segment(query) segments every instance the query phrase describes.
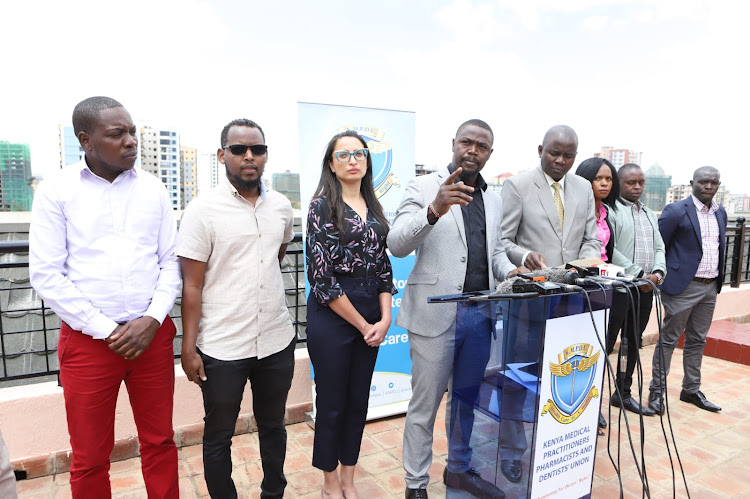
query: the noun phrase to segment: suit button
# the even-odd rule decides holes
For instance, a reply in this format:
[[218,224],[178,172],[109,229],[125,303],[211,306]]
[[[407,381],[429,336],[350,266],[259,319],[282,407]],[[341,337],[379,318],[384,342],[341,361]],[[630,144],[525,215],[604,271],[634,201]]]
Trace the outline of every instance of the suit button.
[[457,288],[460,292],[462,289],[462,285],[458,285]]
[[466,257],[461,257],[460,261],[463,262],[467,261],[466,260]]
[[562,249],[563,252],[567,251],[567,250],[564,246]]

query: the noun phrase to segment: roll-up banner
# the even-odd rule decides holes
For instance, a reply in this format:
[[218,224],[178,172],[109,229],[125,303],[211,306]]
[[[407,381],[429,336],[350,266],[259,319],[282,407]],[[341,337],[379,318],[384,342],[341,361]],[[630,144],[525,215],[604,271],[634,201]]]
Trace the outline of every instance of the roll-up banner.
[[[348,129],[358,132],[366,142],[372,158],[374,188],[388,220],[392,223],[408,182],[415,176],[414,144],[415,134],[415,116],[414,112],[300,102],[298,106],[300,191],[302,203],[303,233],[306,229],[306,218],[310,202],[320,177],[322,160],[328,142],[332,136]],[[395,325],[406,281],[414,263],[414,255],[404,258],[391,258],[395,285],[398,291],[392,300],[392,324],[384,342],[380,347],[370,389],[368,420],[384,417],[405,412],[411,395],[411,366],[407,331]],[[315,399],[315,388],[313,384],[313,399]],[[309,294],[309,282],[306,287]]]

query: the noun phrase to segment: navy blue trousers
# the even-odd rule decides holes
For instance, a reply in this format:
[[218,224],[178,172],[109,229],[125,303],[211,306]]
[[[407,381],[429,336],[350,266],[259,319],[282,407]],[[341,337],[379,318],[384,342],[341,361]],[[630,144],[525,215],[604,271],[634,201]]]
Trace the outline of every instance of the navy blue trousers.
[[[367,413],[371,381],[379,348],[369,347],[360,332],[328,307],[320,304],[311,293],[307,302],[307,345],[314,372],[316,391],[316,418],[312,465],[326,472],[334,471],[341,464],[351,466],[357,463]],[[381,316],[379,301],[379,280],[372,278],[368,280],[336,276],[347,296],[359,313],[371,324],[380,320]]]

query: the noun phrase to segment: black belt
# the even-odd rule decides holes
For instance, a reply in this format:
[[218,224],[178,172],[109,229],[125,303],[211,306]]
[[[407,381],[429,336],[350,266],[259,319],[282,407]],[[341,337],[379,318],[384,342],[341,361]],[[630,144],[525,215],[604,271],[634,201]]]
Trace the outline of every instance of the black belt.
[[693,277],[692,280],[696,282],[699,282],[705,284],[709,284],[713,282],[717,279],[716,277],[712,278],[707,278]]

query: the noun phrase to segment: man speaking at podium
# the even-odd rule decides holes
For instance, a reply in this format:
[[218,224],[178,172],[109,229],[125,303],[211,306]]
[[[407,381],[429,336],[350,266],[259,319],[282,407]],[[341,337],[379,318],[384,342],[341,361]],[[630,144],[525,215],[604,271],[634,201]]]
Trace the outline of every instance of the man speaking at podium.
[[[503,185],[502,196],[503,215],[502,226],[503,241],[508,257],[513,264],[534,270],[561,265],[579,259],[601,257],[601,244],[597,237],[594,197],[590,182],[581,177],[569,173],[577,156],[578,139],[574,129],[560,124],[549,129],[538,147],[541,166],[509,178]],[[522,424],[508,420],[501,428],[500,456],[502,473],[510,481],[516,483],[522,479],[521,458],[527,447]],[[538,351],[541,340],[541,327],[532,319],[541,317],[543,313],[530,312],[521,315],[530,319],[521,327],[512,327],[508,335],[525,334],[525,347],[510,340],[505,363],[536,362],[538,358],[520,358],[516,351],[531,354]]]
[[577,154],[578,139],[574,130],[568,126],[558,125],[548,130],[538,151],[541,162],[540,166],[507,179],[502,190],[503,217],[502,224],[503,241],[509,259],[516,266],[523,265],[531,270],[557,266],[579,259],[601,257],[601,244],[597,237],[593,192],[590,183],[581,177],[568,173],[572,167]]
[[[506,257],[500,233],[502,208],[500,197],[487,187],[480,173],[491,154],[494,137],[490,127],[482,120],[469,120],[460,126],[453,141],[453,159],[448,167],[412,180],[399,207],[387,243],[394,257],[403,257],[416,250],[416,261],[409,277],[396,324],[408,330],[412,365],[412,393],[405,422],[403,455],[407,499],[426,499],[432,453],[433,431],[436,413],[452,374],[452,382],[478,386],[489,358],[492,324],[489,314],[481,314],[480,306],[460,308],[454,303],[428,304],[427,297],[485,290],[494,287],[496,281],[518,272]],[[449,455],[444,480],[448,487],[464,490],[478,497],[504,497],[503,492],[470,467],[471,449],[469,442],[473,421],[473,407],[453,400],[449,391],[446,420],[449,437]],[[451,428],[458,432],[459,438],[451,437]]]

